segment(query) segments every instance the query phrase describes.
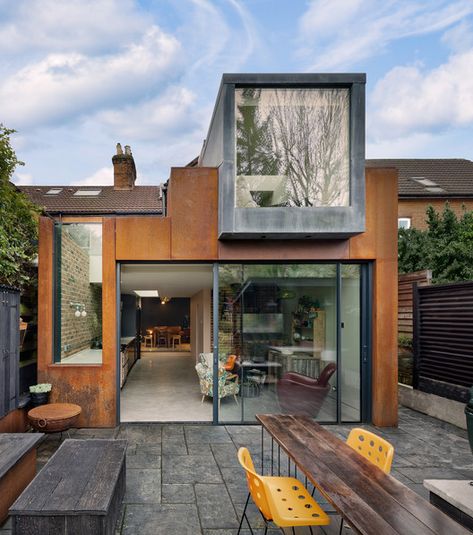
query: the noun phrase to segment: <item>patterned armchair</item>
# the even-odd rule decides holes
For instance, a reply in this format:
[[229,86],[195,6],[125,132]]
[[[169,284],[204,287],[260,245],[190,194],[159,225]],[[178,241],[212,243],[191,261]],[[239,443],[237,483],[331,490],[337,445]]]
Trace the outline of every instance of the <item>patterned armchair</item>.
[[[212,358],[211,352],[206,354],[200,354],[200,361],[195,367],[199,378],[202,401],[203,402],[206,396],[213,397],[213,370],[211,366]],[[218,402],[220,407],[220,399],[232,395],[238,405],[237,395],[240,387],[237,375],[228,372],[221,368],[219,369],[218,392]]]

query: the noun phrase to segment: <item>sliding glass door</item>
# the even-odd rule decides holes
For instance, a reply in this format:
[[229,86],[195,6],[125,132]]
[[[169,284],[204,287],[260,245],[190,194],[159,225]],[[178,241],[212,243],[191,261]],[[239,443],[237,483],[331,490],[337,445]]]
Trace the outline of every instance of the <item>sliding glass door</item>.
[[361,403],[362,377],[362,347],[368,332],[362,325],[369,320],[362,309],[362,293],[369,286],[361,281],[366,275],[366,265],[333,263],[321,264],[232,264],[218,265],[218,345],[218,358],[214,360],[221,392],[235,391],[234,383],[238,383],[239,396],[220,396],[218,422],[253,422],[257,413],[285,413],[306,415],[323,422],[361,421],[362,417]]

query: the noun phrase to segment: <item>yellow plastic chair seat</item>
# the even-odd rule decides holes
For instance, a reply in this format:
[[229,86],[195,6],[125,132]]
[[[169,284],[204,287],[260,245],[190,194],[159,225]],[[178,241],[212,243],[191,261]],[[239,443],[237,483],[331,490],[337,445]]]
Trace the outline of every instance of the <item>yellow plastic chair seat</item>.
[[261,478],[267,491],[267,497],[271,505],[272,520],[278,527],[284,527],[318,525],[330,525],[330,519],[309,493],[305,487],[298,479],[290,477],[278,477],[262,476]]

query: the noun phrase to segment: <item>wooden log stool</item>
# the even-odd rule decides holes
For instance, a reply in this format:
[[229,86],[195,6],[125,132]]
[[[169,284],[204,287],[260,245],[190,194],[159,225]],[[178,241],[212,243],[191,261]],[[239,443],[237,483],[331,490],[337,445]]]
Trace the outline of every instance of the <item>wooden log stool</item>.
[[76,424],[78,418],[81,412],[81,406],[69,403],[53,403],[44,405],[31,409],[28,413],[28,419],[33,428],[44,433],[53,433],[67,431]]

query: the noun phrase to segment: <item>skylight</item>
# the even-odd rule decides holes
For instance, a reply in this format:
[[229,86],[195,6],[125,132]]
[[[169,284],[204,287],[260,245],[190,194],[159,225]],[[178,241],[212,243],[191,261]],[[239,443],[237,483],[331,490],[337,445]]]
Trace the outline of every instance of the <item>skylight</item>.
[[434,187],[438,185],[433,181],[424,177],[411,177],[412,179],[413,180],[426,187]]
[[103,190],[99,189],[89,190],[83,189],[79,189],[73,194],[76,196],[98,196],[101,192]]
[[135,293],[140,297],[159,297],[159,293],[158,290],[134,290]]
[[49,195],[57,195],[61,192],[63,188],[51,188],[44,194]]

